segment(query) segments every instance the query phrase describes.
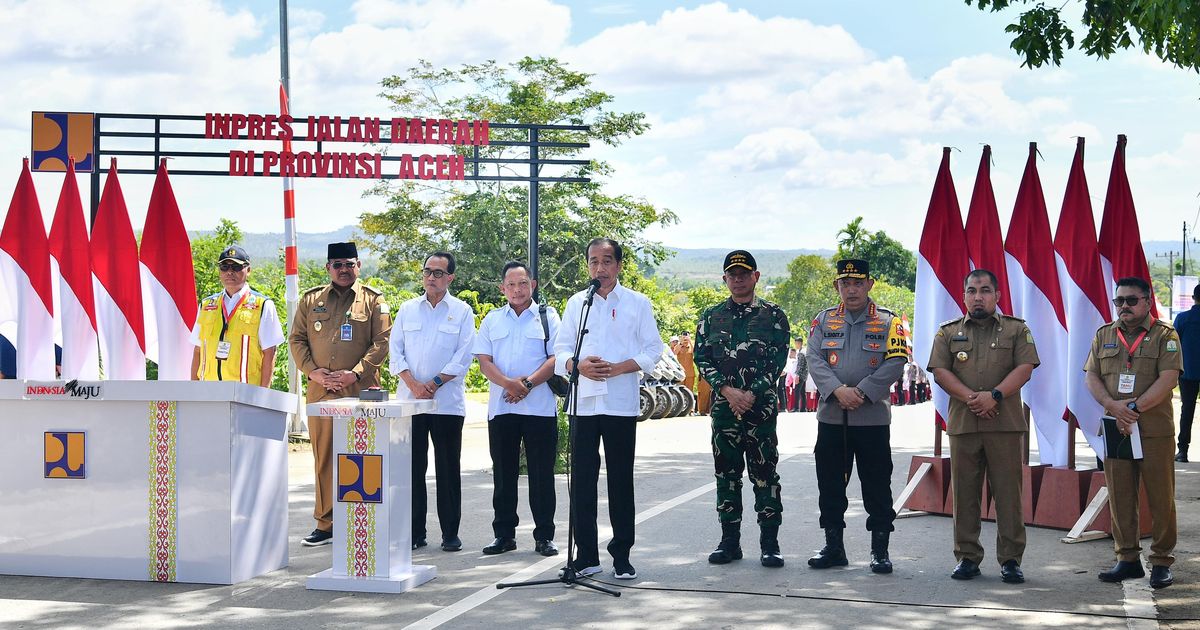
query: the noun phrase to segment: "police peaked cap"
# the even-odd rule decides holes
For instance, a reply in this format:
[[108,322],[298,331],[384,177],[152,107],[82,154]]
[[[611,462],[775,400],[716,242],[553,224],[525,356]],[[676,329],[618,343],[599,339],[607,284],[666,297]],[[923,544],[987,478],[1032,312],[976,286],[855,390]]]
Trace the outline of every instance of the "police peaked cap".
[[341,243],[332,243],[328,245],[327,252],[327,260],[342,259],[354,259],[358,257],[358,254],[355,242],[343,242]]
[[845,259],[837,262],[835,279],[849,278],[860,279],[869,279],[870,273],[870,267],[868,261],[860,259]]

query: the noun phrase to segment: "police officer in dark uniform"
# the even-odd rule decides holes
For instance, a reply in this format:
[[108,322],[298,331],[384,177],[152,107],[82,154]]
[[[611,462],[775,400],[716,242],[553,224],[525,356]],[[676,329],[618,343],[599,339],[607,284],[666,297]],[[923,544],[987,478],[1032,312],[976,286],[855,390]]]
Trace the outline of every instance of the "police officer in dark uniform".
[[866,260],[852,259],[837,261],[834,284],[842,302],[823,311],[814,319],[807,347],[809,369],[818,390],[818,435],[814,452],[819,493],[820,525],[825,531],[825,547],[807,563],[817,569],[848,565],[843,543],[844,515],[847,505],[846,489],[855,460],[857,464],[864,505],[868,515],[866,526],[871,533],[871,570],[876,573],[890,573],[893,567],[888,554],[889,537],[895,516],[890,488],[892,468],[890,444],[890,386],[900,377],[911,354],[900,318],[888,310],[877,306],[869,296],[873,283]]
[[696,336],[695,359],[701,377],[710,384],[716,395],[711,414],[718,514],[722,529],[721,541],[709,557],[709,563],[724,564],[741,557],[740,530],[742,514],[742,472],[746,470],[753,485],[760,532],[761,564],[767,567],[783,567],[784,561],[779,549],[778,536],[782,510],[779,477],[776,470],[778,455],[776,425],[778,402],[775,384],[785,367],[790,336],[787,316],[779,306],[755,296],[755,287],[760,276],[753,256],[745,250],[736,250],[725,256],[723,279],[731,294],[728,299],[707,309],[700,317]]

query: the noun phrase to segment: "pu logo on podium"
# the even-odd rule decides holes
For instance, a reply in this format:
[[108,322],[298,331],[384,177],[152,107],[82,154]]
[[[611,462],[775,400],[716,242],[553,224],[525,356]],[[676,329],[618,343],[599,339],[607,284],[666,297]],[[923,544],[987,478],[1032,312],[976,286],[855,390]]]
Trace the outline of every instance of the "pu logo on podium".
[[338,472],[337,487],[337,501],[343,503],[382,503],[382,454],[349,454],[339,453],[337,457]]
[[44,478],[86,479],[85,432],[44,432]]

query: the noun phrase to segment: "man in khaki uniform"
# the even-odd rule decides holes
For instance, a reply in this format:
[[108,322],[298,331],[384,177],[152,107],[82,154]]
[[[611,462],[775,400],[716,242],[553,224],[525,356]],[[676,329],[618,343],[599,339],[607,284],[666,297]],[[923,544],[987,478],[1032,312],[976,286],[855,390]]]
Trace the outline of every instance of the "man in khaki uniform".
[[[358,395],[360,390],[379,385],[378,371],[388,354],[388,342],[391,325],[388,306],[381,298],[381,292],[358,281],[360,263],[354,242],[329,244],[326,269],[331,280],[330,284],[308,290],[301,296],[289,333],[289,344],[295,364],[308,378],[305,400],[309,403]],[[301,542],[306,546],[330,544],[332,536],[333,481],[332,468],[332,418],[325,416],[310,416],[308,421],[315,462],[315,499],[314,516],[318,527]]]
[[1023,320],[996,312],[999,296],[995,274],[979,268],[966,276],[964,294],[967,316],[944,323],[936,334],[927,366],[940,386],[950,395],[948,427],[951,455],[951,477],[954,506],[954,555],[959,562],[950,577],[963,581],[978,576],[985,549],[980,544],[982,484],[986,474],[996,504],[997,524],[996,554],[1003,582],[1017,584],[1025,581],[1020,567],[1026,542],[1022,505],[1023,437],[1027,430],[1019,391],[1040,363],[1031,333]]
[[1097,577],[1106,583],[1145,576],[1140,560],[1139,527],[1139,481],[1144,483],[1152,519],[1151,569],[1150,584],[1155,589],[1173,584],[1171,569],[1177,537],[1176,509],[1175,504],[1173,395],[1182,367],[1179,337],[1170,323],[1151,317],[1150,286],[1146,280],[1139,278],[1122,278],[1117,283],[1114,301],[1119,319],[1098,329],[1085,366],[1087,385],[1091,394],[1104,408],[1106,414],[1116,419],[1117,428],[1123,435],[1130,435],[1136,424],[1140,432],[1143,460],[1130,460],[1106,457],[1104,465],[1117,564]]

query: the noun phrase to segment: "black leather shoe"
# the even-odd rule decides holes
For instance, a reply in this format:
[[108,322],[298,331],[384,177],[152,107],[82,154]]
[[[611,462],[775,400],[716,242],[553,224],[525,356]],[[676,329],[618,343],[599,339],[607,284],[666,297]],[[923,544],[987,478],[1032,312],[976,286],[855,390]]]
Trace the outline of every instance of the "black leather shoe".
[[1152,588],[1159,589],[1173,585],[1173,576],[1170,568],[1166,566],[1154,565],[1151,569],[1150,579],[1149,581]]
[[1025,581],[1022,570],[1016,560],[1008,560],[1001,566],[1001,576],[1003,582],[1011,584],[1019,584]]
[[310,547],[320,546],[332,543],[332,532],[318,529],[313,530],[309,535],[302,539],[301,544]]
[[441,550],[448,552],[456,552],[462,550],[462,543],[459,537],[454,536],[452,537],[443,539],[441,546]]
[[[496,555],[515,550],[516,544],[514,538],[502,538],[498,537],[490,544],[482,549],[482,553],[486,555]],[[445,549],[445,543],[443,543],[443,549]]]
[[958,580],[969,580],[982,574],[978,564],[967,559],[962,559],[957,565],[951,575],[952,578]]
[[413,539],[412,546],[412,550],[417,550],[418,548],[427,547],[427,541],[425,537]]
[[1174,459],[1175,462],[1184,463],[1188,463],[1188,452],[1186,448],[1180,448],[1177,454]]
[[824,569],[837,566],[848,566],[848,560],[845,553],[842,529],[824,529],[826,544],[816,555],[808,559],[808,566],[817,569]]
[[1124,561],[1118,561],[1110,570],[1099,573],[1098,578],[1102,581],[1112,583],[1120,582],[1126,579],[1135,578],[1140,578],[1145,576],[1144,569],[1140,562]]
[[555,544],[552,540],[538,540],[535,544],[535,552],[546,557],[558,555],[559,551]]

